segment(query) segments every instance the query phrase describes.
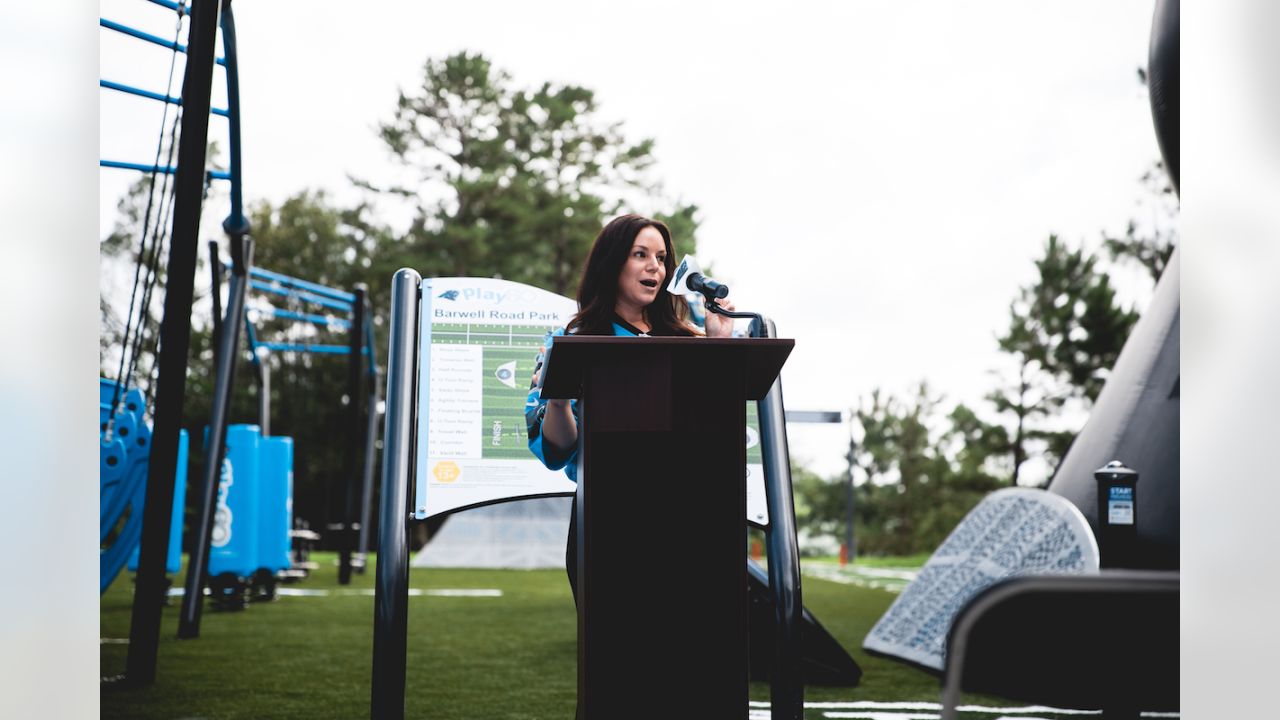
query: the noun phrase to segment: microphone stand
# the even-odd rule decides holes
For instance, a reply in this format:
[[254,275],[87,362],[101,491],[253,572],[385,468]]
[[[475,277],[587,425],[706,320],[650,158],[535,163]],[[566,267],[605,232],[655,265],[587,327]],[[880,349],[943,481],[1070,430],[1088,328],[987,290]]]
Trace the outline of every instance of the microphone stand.
[[757,313],[745,312],[737,312],[724,309],[714,302],[712,298],[708,297],[704,304],[705,309],[710,312],[737,319],[749,319],[753,320],[749,335],[755,337],[768,337],[767,330],[767,324],[762,315]]

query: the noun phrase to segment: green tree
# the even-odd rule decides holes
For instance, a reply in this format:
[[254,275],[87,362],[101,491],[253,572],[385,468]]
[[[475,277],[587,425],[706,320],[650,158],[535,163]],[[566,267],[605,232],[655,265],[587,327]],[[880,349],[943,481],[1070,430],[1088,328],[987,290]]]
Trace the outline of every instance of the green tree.
[[[971,409],[959,404],[944,414],[942,398],[934,395],[924,382],[905,400],[874,391],[854,413],[862,432],[854,454],[855,473],[861,481],[855,488],[855,521],[859,554],[909,554],[933,550],[980,499],[1003,482],[992,456],[1008,443],[1002,427],[982,422]],[[830,482],[832,497],[827,507],[835,510],[835,488],[839,488],[839,528],[843,528],[844,506],[843,481]]]
[[1139,179],[1144,191],[1139,200],[1139,210],[1147,216],[1142,219],[1135,218],[1128,221],[1124,234],[1119,236],[1103,233],[1104,246],[1108,251],[1112,260],[1119,262],[1135,262],[1145,269],[1153,284],[1159,281],[1178,241],[1177,218],[1179,210],[1179,200],[1162,163],[1158,160]]
[[411,180],[379,187],[367,181],[357,181],[382,196],[408,200],[414,217],[395,258],[427,275],[487,275],[538,286],[563,295],[573,295],[583,260],[604,219],[630,206],[672,221],[681,253],[696,250],[696,206],[664,201],[649,172],[654,162],[652,140],[627,141],[620,124],[602,121],[593,91],[578,86],[547,83],[533,89],[516,88],[509,73],[496,68],[482,55],[463,52],[424,63],[421,83],[410,92],[401,92],[391,119],[378,127],[393,160]]
[[[917,554],[935,549],[969,510],[987,494],[1005,483],[1007,467],[999,461],[1009,439],[1003,427],[982,421],[971,409],[961,404],[944,413],[942,401],[922,382],[908,399],[900,399],[876,389],[854,412],[861,434],[853,453],[854,474],[858,481],[855,490],[855,529],[858,554]],[[843,543],[847,513],[848,474],[823,479],[806,470],[792,468],[798,526],[811,536],[826,536]]]
[[1108,275],[1099,265],[1099,257],[1080,248],[1072,249],[1052,234],[1045,244],[1043,256],[1036,261],[1038,280],[1022,288],[1010,306],[1009,327],[998,339],[1000,349],[1015,359],[1017,378],[987,396],[1001,415],[1013,417],[1014,429],[1009,443],[1013,463],[1012,482],[1017,485],[1020,468],[1034,450],[1053,462],[1061,458],[1075,433],[1046,426],[1044,421],[1057,415],[1068,400],[1078,399],[1087,407],[1096,399],[1138,316],[1135,311],[1121,307]]
[[813,538],[826,537],[841,542],[843,537],[847,503],[847,477],[830,479],[822,477],[793,460],[791,464],[791,476],[797,528],[805,536]]

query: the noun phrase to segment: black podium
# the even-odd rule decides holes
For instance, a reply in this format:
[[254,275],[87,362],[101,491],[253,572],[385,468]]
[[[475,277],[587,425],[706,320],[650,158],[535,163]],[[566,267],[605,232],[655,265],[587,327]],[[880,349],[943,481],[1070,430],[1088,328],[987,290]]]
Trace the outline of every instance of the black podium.
[[[584,720],[666,717],[745,717],[748,713],[748,609],[744,541],[746,525],[745,401],[761,399],[769,391],[795,341],[782,338],[556,337],[546,363],[543,397],[581,399],[578,466],[578,714]],[[642,582],[642,574],[658,582]]]

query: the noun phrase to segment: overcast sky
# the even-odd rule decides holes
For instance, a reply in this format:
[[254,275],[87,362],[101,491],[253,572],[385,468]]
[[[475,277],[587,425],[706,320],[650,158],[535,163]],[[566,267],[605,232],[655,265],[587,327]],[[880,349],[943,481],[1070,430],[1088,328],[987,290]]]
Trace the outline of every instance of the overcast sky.
[[[340,200],[355,198],[346,176],[386,177],[389,161],[372,128],[392,111],[398,88],[416,84],[423,61],[466,49],[484,53],[523,87],[549,81],[593,88],[605,119],[622,121],[629,138],[652,137],[667,194],[700,206],[699,259],[731,286],[738,307],[768,314],[797,345],[782,375],[789,409],[849,409],[876,386],[902,395],[923,378],[950,400],[980,405],[1002,360],[994,344],[1018,287],[1034,278],[1032,261],[1051,232],[1096,246],[1102,229],[1118,231],[1138,212],[1139,177],[1158,156],[1147,98],[1135,71],[1146,64],[1152,2],[789,3],[786,9],[759,4],[663,2],[290,3],[236,0],[246,198],[279,200],[304,188],[324,188]],[[101,92],[101,157],[149,162],[159,126],[159,104]],[[101,32],[102,77],[159,89],[165,84],[168,53]],[[846,428],[792,428],[792,454],[826,475],[842,471]],[[149,3],[103,0],[102,15],[171,36],[174,16]],[[103,171],[101,204],[104,232],[129,173]],[[1144,282],[1120,278],[1131,303],[1146,299]],[[225,121],[213,119],[210,137],[225,138]],[[220,220],[226,208],[206,208]]]

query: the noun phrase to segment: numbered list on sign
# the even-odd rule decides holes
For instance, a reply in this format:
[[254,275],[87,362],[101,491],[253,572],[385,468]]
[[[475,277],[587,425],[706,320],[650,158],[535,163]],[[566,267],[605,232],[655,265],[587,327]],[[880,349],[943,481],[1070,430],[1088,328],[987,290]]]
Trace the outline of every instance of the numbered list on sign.
[[483,434],[483,347],[475,345],[435,345],[430,354],[430,378],[432,387],[429,402],[429,441],[430,455],[435,458],[480,459]]

